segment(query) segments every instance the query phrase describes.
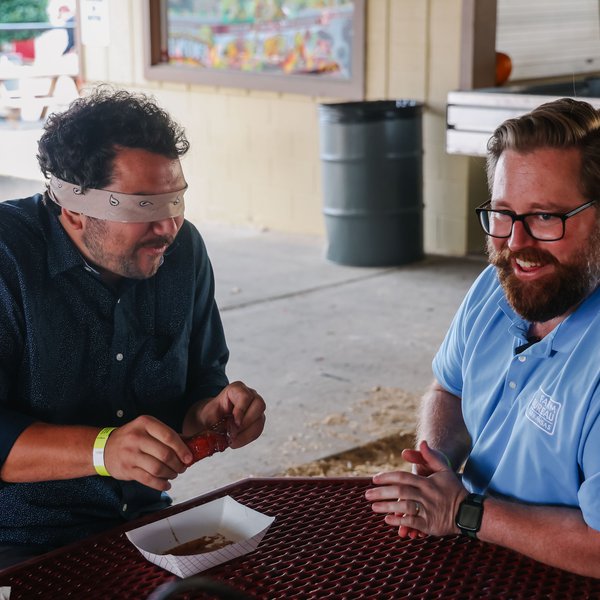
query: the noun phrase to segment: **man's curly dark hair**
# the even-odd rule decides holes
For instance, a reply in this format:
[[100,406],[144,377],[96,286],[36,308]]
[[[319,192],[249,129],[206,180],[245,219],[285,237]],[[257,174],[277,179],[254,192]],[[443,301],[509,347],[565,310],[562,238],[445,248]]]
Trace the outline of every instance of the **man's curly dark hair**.
[[86,189],[93,188],[100,189],[109,186],[113,177],[113,162],[119,147],[137,148],[175,159],[185,154],[189,148],[189,143],[182,128],[148,96],[123,90],[116,90],[102,85],[87,96],[75,100],[66,111],[53,114],[48,118],[38,145],[37,160],[45,177],[52,175]]

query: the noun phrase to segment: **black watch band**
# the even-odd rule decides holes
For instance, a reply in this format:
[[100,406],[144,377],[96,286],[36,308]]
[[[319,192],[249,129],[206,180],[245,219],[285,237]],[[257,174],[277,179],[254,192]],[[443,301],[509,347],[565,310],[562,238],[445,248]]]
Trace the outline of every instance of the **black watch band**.
[[483,503],[485,499],[485,495],[471,493],[461,502],[455,519],[455,523],[460,530],[462,534],[477,539],[477,533],[481,526],[483,515]]

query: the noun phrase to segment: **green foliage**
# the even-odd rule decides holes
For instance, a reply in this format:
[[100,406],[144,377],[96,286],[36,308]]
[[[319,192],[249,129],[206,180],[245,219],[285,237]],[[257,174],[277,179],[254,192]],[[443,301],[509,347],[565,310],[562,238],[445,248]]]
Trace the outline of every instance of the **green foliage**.
[[[48,22],[48,16],[46,10],[47,0],[0,0],[0,24],[7,23],[23,23],[44,22]],[[0,31],[0,44],[11,41],[28,39],[36,36],[43,32],[42,30],[18,30]]]

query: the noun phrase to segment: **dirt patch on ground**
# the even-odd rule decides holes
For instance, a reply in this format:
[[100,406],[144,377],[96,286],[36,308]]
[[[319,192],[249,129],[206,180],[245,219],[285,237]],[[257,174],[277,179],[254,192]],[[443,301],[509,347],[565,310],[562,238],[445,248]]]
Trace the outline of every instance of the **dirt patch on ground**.
[[[405,470],[411,468],[401,459],[401,452],[404,448],[413,447],[419,400],[420,396],[395,388],[386,388],[378,386],[371,391],[366,398],[351,406],[348,411],[329,415],[317,422],[311,423],[311,427],[321,428],[326,435],[348,440],[357,444],[354,448],[325,458],[287,468],[282,475],[289,476],[360,476],[371,475],[380,471]],[[366,437],[376,440],[363,444],[359,443]]]
[[287,476],[371,476],[380,471],[409,470],[411,466],[402,459],[401,454],[402,449],[412,447],[414,443],[414,434],[401,435],[397,434],[386,437],[356,448],[322,459],[289,468],[282,475]]

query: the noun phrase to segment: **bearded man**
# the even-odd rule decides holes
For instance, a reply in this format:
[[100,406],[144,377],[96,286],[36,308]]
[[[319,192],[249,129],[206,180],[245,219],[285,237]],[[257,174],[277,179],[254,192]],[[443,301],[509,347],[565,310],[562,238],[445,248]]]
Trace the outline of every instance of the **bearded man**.
[[398,527],[400,537],[462,534],[512,549],[545,563],[588,576],[600,577],[600,359],[600,237],[598,200],[600,192],[600,113],[585,102],[563,99],[539,106],[529,114],[505,122],[495,132],[488,145],[488,179],[491,199],[476,210],[486,235],[490,265],[476,281],[463,302],[433,362],[435,381],[424,396],[416,449],[406,449],[402,456],[414,465],[412,473],[398,471],[376,475],[366,497],[391,526]]

